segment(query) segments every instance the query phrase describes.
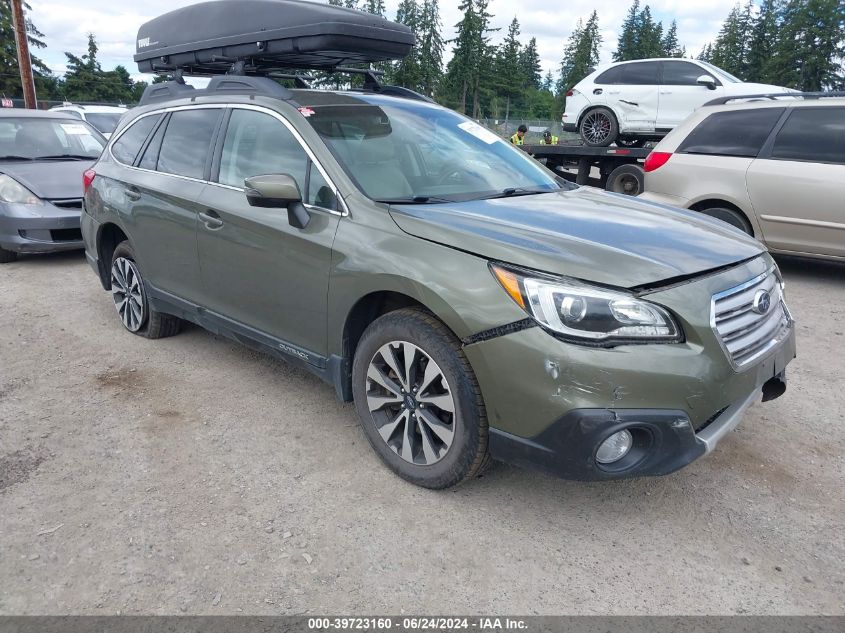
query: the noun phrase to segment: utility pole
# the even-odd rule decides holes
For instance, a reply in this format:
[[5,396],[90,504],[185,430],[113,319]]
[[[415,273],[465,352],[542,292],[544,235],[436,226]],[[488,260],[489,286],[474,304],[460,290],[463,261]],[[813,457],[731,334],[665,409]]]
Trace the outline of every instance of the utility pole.
[[36,97],[33,74],[31,64],[26,27],[22,4],[22,0],[11,0],[11,4],[14,30],[17,47],[17,54],[25,105],[26,108],[34,109],[37,107],[36,102]]

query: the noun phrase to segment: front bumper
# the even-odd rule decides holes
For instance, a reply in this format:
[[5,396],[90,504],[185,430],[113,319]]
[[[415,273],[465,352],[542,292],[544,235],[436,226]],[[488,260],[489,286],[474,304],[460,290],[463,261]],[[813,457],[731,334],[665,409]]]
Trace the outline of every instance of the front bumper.
[[0,246],[5,250],[22,253],[44,253],[80,249],[84,247],[80,229],[80,208],[65,208],[54,205],[48,201],[44,201],[43,205],[34,206],[4,203],[0,209]]
[[[795,356],[795,329],[790,327],[780,343],[754,364],[735,371],[709,324],[710,299],[714,294],[748,280],[772,265],[767,255],[729,270],[651,294],[648,298],[672,310],[684,329],[687,340],[678,344],[623,345],[613,348],[594,348],[562,343],[536,326],[464,347],[482,389],[490,427],[490,444],[493,458],[571,479],[596,480],[656,475],[671,473],[714,449],[720,440],[739,424],[746,409],[761,399],[771,399],[784,393],[785,367]],[[619,463],[602,466],[594,458],[600,443],[615,432],[631,428],[635,447]]]

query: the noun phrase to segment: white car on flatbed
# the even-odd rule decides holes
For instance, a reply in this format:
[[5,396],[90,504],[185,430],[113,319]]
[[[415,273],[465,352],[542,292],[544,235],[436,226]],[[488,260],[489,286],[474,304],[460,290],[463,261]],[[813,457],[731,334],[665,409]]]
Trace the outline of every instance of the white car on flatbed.
[[713,65],[702,61],[671,58],[619,62],[599,67],[569,90],[566,96],[566,107],[562,119],[564,131],[579,133],[585,145],[603,147],[615,142],[624,146],[640,146],[650,140],[659,140],[703,104],[717,98],[753,94],[793,92],[787,88],[765,84],[746,83]]

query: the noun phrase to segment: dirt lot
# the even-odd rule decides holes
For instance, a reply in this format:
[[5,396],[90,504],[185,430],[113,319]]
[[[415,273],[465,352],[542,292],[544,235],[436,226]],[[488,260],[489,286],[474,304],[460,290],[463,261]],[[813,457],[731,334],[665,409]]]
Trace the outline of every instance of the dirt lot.
[[593,485],[562,481],[499,464],[482,479],[451,492],[428,492],[405,483],[382,467],[358,428],[352,406],[338,404],[330,387],[313,377],[192,327],[173,339],[148,341],[123,332],[110,301],[79,253],[22,260],[0,268],[0,614],[329,613],[456,613],[845,614],[845,397],[845,266],[783,260],[789,302],[798,320],[799,357],[791,366],[787,396],[752,409],[739,429],[722,442],[715,453],[670,477]]

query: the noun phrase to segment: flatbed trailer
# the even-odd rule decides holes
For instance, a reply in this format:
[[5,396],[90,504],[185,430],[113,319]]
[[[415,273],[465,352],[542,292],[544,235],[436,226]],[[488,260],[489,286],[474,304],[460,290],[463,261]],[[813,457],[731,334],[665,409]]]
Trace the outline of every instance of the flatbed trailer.
[[[647,148],[604,147],[594,147],[572,144],[545,145],[541,144],[527,144],[520,147],[525,151],[565,178],[578,184],[596,186],[615,192],[635,196],[642,192],[644,187],[644,173],[642,164],[651,150]],[[594,167],[598,169],[599,178],[591,176]]]

